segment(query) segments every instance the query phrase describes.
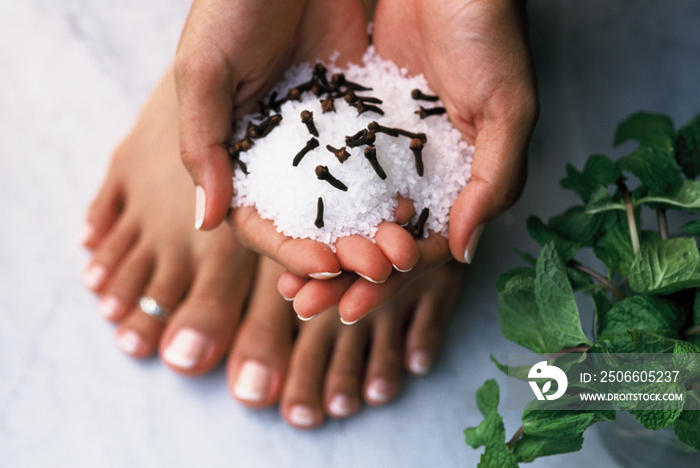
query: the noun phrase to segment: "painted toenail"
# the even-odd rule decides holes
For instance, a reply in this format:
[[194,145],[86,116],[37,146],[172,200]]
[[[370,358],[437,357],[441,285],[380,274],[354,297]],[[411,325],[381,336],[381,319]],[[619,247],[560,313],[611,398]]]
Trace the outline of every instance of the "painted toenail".
[[80,235],[80,244],[84,246],[88,243],[93,236],[95,231],[94,227],[90,224],[86,223],[82,228]]
[[206,351],[210,341],[207,337],[195,330],[188,328],[184,328],[177,332],[175,336],[163,352],[163,359],[168,363],[176,367],[183,369],[191,369],[200,362]]
[[368,276],[365,275],[358,272],[356,272],[357,275],[370,282],[374,284],[380,284],[385,282],[386,280],[386,278],[380,281],[376,280],[373,279]]
[[95,290],[99,288],[103,283],[106,278],[107,274],[106,267],[100,264],[90,264],[85,270],[82,276],[83,283],[88,289]]
[[251,402],[257,402],[261,401],[266,397],[271,380],[271,371],[267,366],[256,361],[246,361],[242,366],[239,372],[238,377],[234,386],[233,393],[238,399]]
[[349,416],[352,414],[354,407],[352,399],[348,395],[340,393],[333,396],[329,404],[329,412],[332,416],[341,418]]
[[316,418],[313,409],[307,406],[303,405],[295,405],[290,408],[289,415],[289,419],[291,423],[297,426],[304,427],[308,427],[312,426],[315,422]]
[[195,229],[200,229],[203,224],[205,212],[206,196],[203,187],[199,186],[196,186],[195,193],[196,198],[195,223]]
[[397,271],[401,273],[406,273],[411,271],[413,267],[411,267],[407,269],[400,269],[397,265],[393,264],[392,263],[393,268]]
[[367,388],[367,398],[374,403],[384,403],[388,401],[389,397],[389,385],[387,381],[383,378],[373,378]]
[[309,275],[308,276],[314,279],[321,280],[325,280],[334,278],[340,275],[342,273],[339,271],[334,273],[330,272],[309,273]]
[[416,351],[411,354],[409,361],[409,367],[411,372],[417,375],[423,375],[427,373],[430,367],[431,361],[429,356],[426,352],[420,351]]
[[125,330],[116,335],[115,339],[117,347],[126,354],[130,355],[134,355],[137,351],[141,344],[141,337],[135,331],[129,330]]
[[123,308],[120,301],[115,296],[110,295],[102,297],[99,301],[98,306],[98,313],[104,318],[108,320],[112,320],[116,318],[120,313]]

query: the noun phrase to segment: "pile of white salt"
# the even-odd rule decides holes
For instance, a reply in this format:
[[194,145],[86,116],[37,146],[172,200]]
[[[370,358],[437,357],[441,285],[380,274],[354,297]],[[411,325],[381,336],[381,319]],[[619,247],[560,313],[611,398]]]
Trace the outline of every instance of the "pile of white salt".
[[[335,111],[323,112],[321,101],[327,94],[316,95],[311,90],[303,91],[299,100],[288,100],[269,115],[279,114],[283,119],[263,137],[254,139],[250,148],[235,155],[243,164],[235,162],[233,207],[254,206],[263,218],[272,220],[278,231],[293,238],[310,238],[332,246],[339,237],[356,234],[372,240],[381,221],[394,221],[397,193],[414,201],[415,213],[413,224],[425,207],[430,212],[423,231],[425,237],[430,230],[447,236],[450,207],[469,180],[473,148],[466,143],[445,114],[428,116],[422,120],[416,112],[421,108],[441,107],[442,103],[414,100],[411,94],[415,88],[432,95],[423,76],[410,76],[391,62],[382,60],[370,46],[361,65],[340,69],[331,64],[327,66],[329,80],[332,74],[343,73],[346,80],[373,89],[354,92],[357,96],[378,98],[382,103],[365,103],[382,109],[384,116],[374,110],[360,113],[342,97],[333,99]],[[364,154],[367,144],[349,148],[345,138],[366,129],[373,121],[384,127],[398,128],[428,137],[422,150],[423,176],[418,175],[414,153],[409,147],[412,138],[403,135],[392,136],[376,131],[373,144],[378,162],[387,176],[383,181]],[[311,65],[304,64],[291,69],[273,91],[283,98],[289,89],[310,81],[314,73]],[[231,141],[243,141],[250,124],[258,124],[265,118],[259,114],[243,117]],[[346,192],[317,177],[316,166],[326,166],[331,175],[347,187]],[[312,112],[318,137],[313,136],[299,117],[304,110]],[[317,138],[318,146],[307,152],[296,167],[292,162],[311,138]],[[326,146],[338,149],[345,147],[350,156],[342,163]],[[323,203],[322,228],[319,222],[319,197]]]

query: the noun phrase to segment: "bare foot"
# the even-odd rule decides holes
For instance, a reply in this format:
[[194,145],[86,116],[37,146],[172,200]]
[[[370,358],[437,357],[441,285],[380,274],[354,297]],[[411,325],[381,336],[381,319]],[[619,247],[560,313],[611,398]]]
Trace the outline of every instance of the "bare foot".
[[337,309],[331,309],[304,323],[282,310],[269,307],[264,300],[276,291],[273,283],[281,271],[280,267],[263,256],[250,306],[236,338],[228,364],[229,385],[234,397],[246,405],[257,408],[271,405],[279,401],[283,417],[293,426],[306,429],[319,426],[326,417],[345,418],[359,411],[364,401],[370,405],[382,405],[392,400],[399,393],[405,370],[417,376],[427,373],[438,355],[445,325],[455,302],[459,288],[461,267],[455,262],[442,265],[399,294],[389,303],[355,324],[345,325],[338,320]]

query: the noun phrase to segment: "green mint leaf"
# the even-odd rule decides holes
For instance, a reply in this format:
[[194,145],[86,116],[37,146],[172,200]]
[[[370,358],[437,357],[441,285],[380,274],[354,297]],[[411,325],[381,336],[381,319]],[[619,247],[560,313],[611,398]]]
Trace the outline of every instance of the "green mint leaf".
[[597,328],[596,332],[599,333],[601,332],[602,324],[608,311],[612,308],[612,305],[606,296],[602,291],[596,291],[592,296],[596,318]]
[[642,388],[642,393],[683,394],[683,400],[665,401],[652,402],[644,405],[649,407],[649,409],[639,410],[634,411],[635,417],[644,427],[654,430],[662,429],[675,421],[680,415],[683,409],[686,391],[684,386],[673,382],[668,383],[658,383],[650,384]]
[[486,416],[490,413],[497,410],[499,402],[499,387],[496,381],[492,379],[488,380],[477,390],[476,397],[477,406],[482,415]]
[[692,181],[683,179],[679,189],[673,196],[653,196],[651,195],[640,198],[634,202],[635,206],[645,203],[659,204],[667,208],[685,209],[693,213],[700,208],[700,181]]
[[585,207],[581,206],[577,206],[569,209],[561,215],[555,216],[549,220],[548,226],[556,231],[559,235],[565,239],[579,243],[585,246],[593,246],[594,243],[601,234],[611,227],[617,218],[614,213],[608,212],[591,214],[586,211]]
[[700,286],[700,254],[695,239],[683,237],[665,240],[656,240],[642,243],[640,250],[634,258],[630,267],[629,278],[630,286],[635,292],[651,294],[669,294],[683,289]]
[[614,200],[612,195],[609,193],[608,189],[600,185],[591,196],[586,205],[586,212],[593,214],[613,210],[625,211],[625,206],[623,202]]
[[637,141],[641,144],[657,141],[667,141],[670,145],[676,138],[673,122],[668,116],[643,112],[637,112],[618,125],[615,136],[614,143],[614,147],[626,141],[631,140]]
[[497,291],[502,292],[509,280],[517,276],[529,277],[533,279],[535,278],[535,268],[520,267],[508,271],[502,274],[497,281],[496,285]]
[[504,364],[499,363],[493,355],[492,353],[490,356],[491,361],[495,364],[500,371],[509,376],[520,380],[527,381],[529,380],[528,374],[532,366],[527,365],[525,366],[518,366],[510,367]]
[[673,365],[674,369],[684,369],[688,371],[688,376],[691,378],[700,375],[700,346],[684,341],[677,341],[673,349]]
[[681,228],[695,235],[700,236],[700,220],[696,220],[687,223]]
[[568,240],[563,238],[554,230],[546,225],[537,217],[533,215],[526,220],[526,226],[530,236],[542,246],[543,246],[554,239],[556,243],[556,248],[564,261],[568,261],[572,259],[581,248],[581,244],[577,242]]
[[680,129],[675,144],[675,151],[677,161],[685,175],[690,179],[694,179],[700,172],[700,125],[696,122],[691,122],[690,124]]
[[528,263],[534,266],[536,263],[536,258],[534,257],[530,254],[526,252],[521,252],[518,248],[514,248],[515,253],[523,260]]
[[[580,399],[572,396],[564,395],[554,403],[546,400],[532,400],[526,407],[522,415],[522,420],[525,434],[546,437],[559,438],[571,438],[581,434],[592,424],[599,421],[611,421],[615,419],[615,411],[610,405],[608,410],[594,409],[588,407],[599,407],[601,403],[588,404],[582,403]],[[572,410],[552,410],[548,408],[554,404],[558,409],[564,405],[576,408]]]
[[680,441],[697,450],[700,450],[700,426],[692,424],[683,419],[679,418],[673,422],[673,431]]
[[476,468],[517,468],[518,464],[515,457],[504,443],[495,443],[487,446],[478,463]]
[[597,285],[592,282],[590,277],[586,274],[577,269],[567,266],[566,271],[571,285],[574,292],[579,291],[587,291],[602,287]]
[[649,189],[649,196],[674,196],[681,187],[683,180],[680,170],[674,157],[672,148],[662,145],[645,144],[633,153],[618,160],[618,167],[623,171],[630,172],[639,178]]
[[466,444],[475,449],[481,446],[487,446],[494,443],[504,443],[505,439],[505,430],[502,418],[495,410],[485,416],[484,420],[476,427],[467,428],[464,432]]
[[693,425],[700,426],[700,390],[686,390],[686,398],[681,415],[679,418]]
[[553,438],[528,435],[526,434],[515,443],[513,454],[516,460],[523,463],[531,462],[537,458],[546,456],[579,451],[583,443],[583,438],[582,433],[572,438]]
[[566,167],[567,177],[559,181],[562,187],[576,191],[587,204],[592,194],[597,191],[600,186],[604,187],[617,181],[621,174],[616,164],[604,155],[593,155],[588,158],[584,168],[583,172],[578,172],[576,168],[568,163]]
[[543,322],[543,328],[546,328],[558,344],[558,349],[549,352],[557,351],[569,347],[573,347],[583,344],[591,344],[582,329],[578,310],[571,285],[568,278],[565,265],[558,252],[554,241],[551,241],[543,247],[536,265],[536,278],[534,290],[536,303]]
[[677,340],[660,335],[647,330],[629,329],[628,331],[631,336],[632,344],[636,352],[641,353],[669,353],[673,352],[674,347],[678,340]]

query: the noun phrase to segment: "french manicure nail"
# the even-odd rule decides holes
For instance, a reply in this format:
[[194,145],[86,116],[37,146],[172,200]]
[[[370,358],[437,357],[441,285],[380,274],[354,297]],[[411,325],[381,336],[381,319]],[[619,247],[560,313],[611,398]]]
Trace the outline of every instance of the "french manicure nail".
[[409,361],[409,368],[411,372],[417,375],[423,375],[427,373],[430,367],[431,362],[430,357],[426,352],[422,351],[416,351],[411,354]]
[[195,215],[195,229],[200,229],[203,224],[205,212],[205,206],[206,198],[204,190],[202,186],[196,186],[195,191],[196,198]]
[[92,264],[87,267],[83,273],[82,278],[83,283],[88,289],[95,290],[99,288],[102,284],[106,278],[107,274],[106,267],[100,264]]
[[382,281],[375,280],[366,275],[362,274],[358,272],[355,272],[357,275],[370,282],[374,284],[381,284],[385,282],[386,280],[387,279],[380,280]]
[[182,328],[175,336],[163,352],[163,359],[168,363],[176,367],[183,369],[190,369],[196,366],[200,362],[206,351],[210,340],[198,331],[188,328]]
[[397,266],[394,264],[392,264],[393,268],[397,271],[401,273],[406,273],[411,271],[413,267],[411,267],[407,269],[401,269]]
[[347,321],[341,317],[340,319],[341,323],[345,324],[346,325],[351,325],[359,321],[359,318],[353,321]]
[[95,230],[93,226],[91,224],[87,223],[82,227],[80,235],[80,244],[84,246],[87,244],[94,234]]
[[325,280],[334,278],[340,275],[342,271],[339,271],[334,273],[332,272],[327,272],[309,273],[309,275],[308,276],[314,279],[321,280]]
[[98,303],[98,313],[104,318],[108,320],[112,320],[118,316],[120,311],[123,309],[122,305],[118,298],[112,295],[108,295],[101,298]]
[[329,404],[328,408],[329,412],[332,416],[341,418],[346,417],[352,414],[354,407],[352,399],[348,395],[340,393],[333,396]]
[[319,314],[315,314],[309,317],[305,317],[299,316],[297,313],[298,318],[302,321],[309,321],[318,315]]
[[383,378],[374,378],[368,386],[367,391],[367,396],[372,402],[377,403],[384,403],[388,401],[389,397],[389,385],[387,381]]
[[141,338],[135,331],[131,330],[124,330],[119,333],[115,338],[116,344],[119,349],[126,354],[130,355],[134,355],[137,351],[141,345]]
[[313,409],[305,405],[295,405],[290,408],[289,415],[290,422],[295,425],[302,427],[308,427],[313,425],[315,421],[315,415]]
[[233,393],[238,399],[251,402],[258,402],[263,400],[267,394],[272,377],[270,369],[265,365],[257,361],[249,360],[242,365],[233,389]]
[[477,247],[484,228],[486,223],[481,223],[473,230],[471,234],[466,248],[464,257],[467,264],[469,264],[472,262],[475,251]]

